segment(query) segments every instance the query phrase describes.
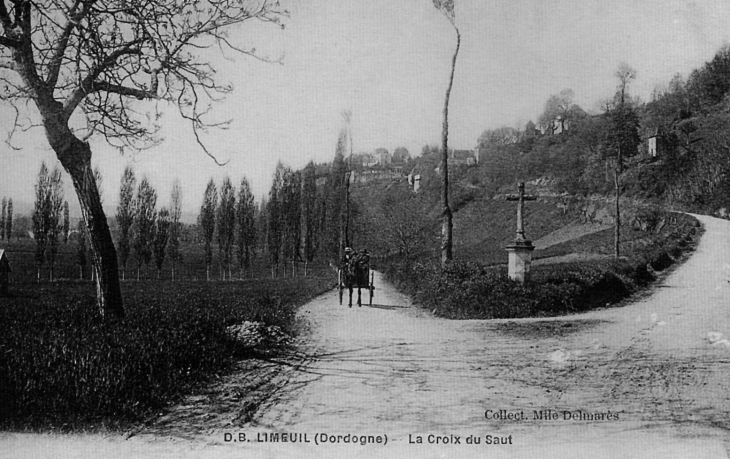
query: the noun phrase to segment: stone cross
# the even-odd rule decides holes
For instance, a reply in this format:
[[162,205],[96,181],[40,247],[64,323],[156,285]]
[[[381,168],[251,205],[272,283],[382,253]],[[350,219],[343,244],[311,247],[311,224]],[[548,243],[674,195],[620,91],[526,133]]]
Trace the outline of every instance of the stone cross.
[[517,218],[516,241],[526,241],[523,221],[523,211],[524,201],[533,201],[537,199],[537,196],[525,195],[525,182],[518,182],[518,195],[508,195],[506,199],[509,201],[518,201],[517,212]]

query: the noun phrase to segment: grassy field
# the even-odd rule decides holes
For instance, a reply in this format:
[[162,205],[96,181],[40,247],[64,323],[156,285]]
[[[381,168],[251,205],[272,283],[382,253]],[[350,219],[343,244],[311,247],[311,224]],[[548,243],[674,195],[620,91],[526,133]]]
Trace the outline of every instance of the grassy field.
[[[334,286],[337,279],[328,266],[315,265],[307,278],[302,276],[271,279],[270,269],[262,263],[258,264],[260,275],[242,280],[200,281],[202,249],[187,246],[184,276],[182,281],[153,280],[157,273],[153,271],[141,281],[122,282],[127,318],[121,323],[105,324],[99,316],[95,303],[95,286],[90,280],[35,281],[35,266],[31,244],[25,240],[8,247],[13,270],[9,297],[0,299],[0,427],[7,429],[53,429],[116,428],[145,419],[157,410],[174,402],[216,376],[226,372],[234,360],[248,357],[225,330],[228,326],[245,321],[256,321],[294,333],[295,308]],[[58,278],[73,279],[78,272],[69,249],[59,253],[56,272]]]
[[[35,259],[35,241],[29,238],[0,242],[0,249],[5,249],[12,265],[13,272],[11,278],[14,283],[37,282],[37,265]],[[83,267],[78,264],[77,250],[78,245],[73,235],[67,244],[60,242],[54,269],[54,280],[91,280],[90,254],[86,253],[86,263]],[[175,281],[195,281],[206,280],[206,267],[204,261],[204,248],[202,244],[181,242],[182,262],[177,264],[175,274]],[[270,265],[265,253],[253,258],[249,271],[242,272],[234,260],[231,269],[233,278],[260,278],[271,277]],[[153,259],[148,265],[142,264],[139,270],[139,280],[172,280],[172,265],[166,257],[162,269],[159,273]],[[138,277],[138,267],[136,255],[132,250],[125,270],[119,265],[120,277],[128,281],[136,281]],[[210,272],[211,280],[222,278],[217,245],[213,249],[214,258]],[[46,261],[41,268],[41,280],[50,280],[50,263]],[[304,268],[302,263],[297,264],[297,274],[302,276]],[[291,277],[291,266],[289,266],[287,275]],[[225,277],[228,278],[228,270]]]

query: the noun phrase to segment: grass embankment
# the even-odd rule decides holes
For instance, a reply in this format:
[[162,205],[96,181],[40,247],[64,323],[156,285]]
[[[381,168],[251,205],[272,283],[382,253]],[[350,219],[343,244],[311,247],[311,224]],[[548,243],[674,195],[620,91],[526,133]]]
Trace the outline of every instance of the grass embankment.
[[[442,317],[454,319],[478,319],[552,316],[584,311],[617,303],[656,278],[656,273],[669,267],[686,251],[691,249],[699,236],[700,224],[694,217],[683,214],[671,214],[655,210],[645,215],[641,222],[648,222],[643,230],[638,228],[624,230],[623,253],[627,255],[621,258],[533,266],[530,282],[522,285],[509,279],[506,266],[490,267],[480,263],[455,261],[442,270],[436,260],[402,260],[385,263],[385,276],[400,289],[413,297],[416,303]],[[542,256],[562,256],[578,251],[586,253],[608,253],[613,243],[613,230],[608,230],[554,246],[545,251]]]
[[123,287],[128,318],[118,324],[104,324],[95,307],[94,286],[89,282],[24,283],[11,285],[11,297],[0,299],[0,427],[7,429],[42,429],[120,428],[129,423],[137,422],[194,390],[197,386],[226,371],[236,358],[244,358],[226,331],[227,326],[244,321],[257,321],[292,331],[296,306],[333,287],[333,275],[321,267],[313,276],[272,280],[264,278],[239,281],[189,283],[164,281],[124,282]]

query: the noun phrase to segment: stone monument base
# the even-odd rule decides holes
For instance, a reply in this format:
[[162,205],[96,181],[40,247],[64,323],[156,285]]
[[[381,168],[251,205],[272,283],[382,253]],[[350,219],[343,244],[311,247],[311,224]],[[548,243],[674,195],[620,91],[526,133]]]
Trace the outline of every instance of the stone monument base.
[[535,248],[529,240],[516,240],[514,243],[506,247],[508,254],[508,274],[511,279],[524,284],[529,278],[531,263],[532,252]]

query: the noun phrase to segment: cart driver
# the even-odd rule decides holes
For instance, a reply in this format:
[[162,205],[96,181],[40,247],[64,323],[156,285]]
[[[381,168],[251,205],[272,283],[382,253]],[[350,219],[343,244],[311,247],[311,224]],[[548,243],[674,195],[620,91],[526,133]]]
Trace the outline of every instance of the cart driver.
[[360,253],[359,258],[360,263],[364,266],[368,266],[370,259],[369,251],[365,248],[363,249],[362,249]]

